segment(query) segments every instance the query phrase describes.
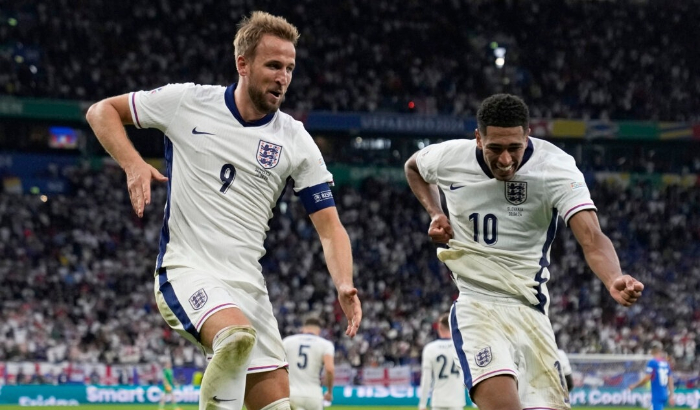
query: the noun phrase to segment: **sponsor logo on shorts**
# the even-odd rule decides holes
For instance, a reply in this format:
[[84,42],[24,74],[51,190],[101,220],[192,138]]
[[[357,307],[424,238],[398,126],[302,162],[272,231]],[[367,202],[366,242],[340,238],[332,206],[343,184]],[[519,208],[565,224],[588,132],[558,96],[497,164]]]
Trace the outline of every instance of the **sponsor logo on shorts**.
[[475,354],[475,360],[476,364],[480,367],[484,367],[491,363],[492,359],[492,355],[491,348],[489,347],[485,347]]
[[199,289],[188,299],[193,309],[198,310],[204,306],[208,300],[208,296],[204,289]]

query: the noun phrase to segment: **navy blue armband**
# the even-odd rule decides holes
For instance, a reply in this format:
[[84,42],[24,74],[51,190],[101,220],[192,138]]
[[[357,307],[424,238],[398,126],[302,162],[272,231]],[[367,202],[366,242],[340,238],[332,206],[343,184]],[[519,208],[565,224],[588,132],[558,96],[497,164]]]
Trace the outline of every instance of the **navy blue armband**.
[[328,183],[323,183],[302,189],[297,194],[301,200],[308,214],[311,214],[325,208],[335,206],[334,199]]

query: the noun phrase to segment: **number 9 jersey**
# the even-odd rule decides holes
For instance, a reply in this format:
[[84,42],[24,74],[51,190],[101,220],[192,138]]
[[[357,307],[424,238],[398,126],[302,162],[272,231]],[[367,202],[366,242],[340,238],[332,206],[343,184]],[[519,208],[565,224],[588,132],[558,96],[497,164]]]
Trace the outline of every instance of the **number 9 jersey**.
[[235,84],[228,87],[187,84],[169,84],[151,91],[134,92],[128,95],[133,122],[137,128],[157,128],[165,133],[165,154],[168,182],[168,194],[156,268],[188,267],[209,272],[216,277],[253,286],[266,292],[259,261],[265,252],[263,245],[272,211],[289,178],[294,179],[294,186],[309,214],[335,204],[329,188],[332,180],[319,149],[301,123],[279,110],[253,122],[244,121],[236,106],[234,96]]

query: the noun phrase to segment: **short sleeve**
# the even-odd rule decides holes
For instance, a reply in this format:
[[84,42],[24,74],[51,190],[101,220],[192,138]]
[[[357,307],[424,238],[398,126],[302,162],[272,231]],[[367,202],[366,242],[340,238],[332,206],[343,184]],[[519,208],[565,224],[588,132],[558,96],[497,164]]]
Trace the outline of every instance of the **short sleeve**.
[[652,360],[647,363],[647,365],[645,371],[646,374],[653,374],[653,373],[655,369],[655,364],[653,360]]
[[300,139],[300,145],[296,148],[299,158],[295,161],[296,165],[291,174],[294,181],[294,189],[296,193],[303,189],[325,183],[333,186],[333,177],[327,168],[325,162],[319,149],[309,134],[302,128],[303,135]]
[[423,179],[430,184],[437,184],[438,180],[438,168],[444,147],[444,143],[439,144],[435,144],[427,146],[418,152],[416,159],[417,167]]
[[166,132],[170,123],[175,116],[183,96],[187,89],[195,85],[191,83],[185,84],[170,84],[148,91],[131,92],[129,95],[129,105],[134,125],[138,128],[155,128],[160,130]]
[[324,344],[324,348],[323,355],[329,355],[334,356],[335,352],[335,350],[334,346],[332,342],[326,340]]
[[554,208],[558,209],[564,220],[567,225],[570,218],[579,211],[590,209],[597,210],[592,200],[583,175],[576,166],[575,161],[569,154],[561,154],[553,157],[551,161],[546,180],[547,188],[546,192],[550,193],[550,199]]

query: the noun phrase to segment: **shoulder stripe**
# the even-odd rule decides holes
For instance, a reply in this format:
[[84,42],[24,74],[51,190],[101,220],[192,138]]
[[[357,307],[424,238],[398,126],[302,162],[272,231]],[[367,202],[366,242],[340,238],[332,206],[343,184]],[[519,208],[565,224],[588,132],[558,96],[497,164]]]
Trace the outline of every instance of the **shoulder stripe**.
[[565,214],[564,218],[565,220],[568,218],[572,211],[584,206],[595,206],[594,203],[590,202],[588,203],[586,203],[580,204],[572,208]]
[[135,100],[136,92],[132,92],[131,97],[132,107],[134,114],[134,118],[136,125],[138,128],[142,128],[142,127],[139,120],[137,110],[135,103]]

